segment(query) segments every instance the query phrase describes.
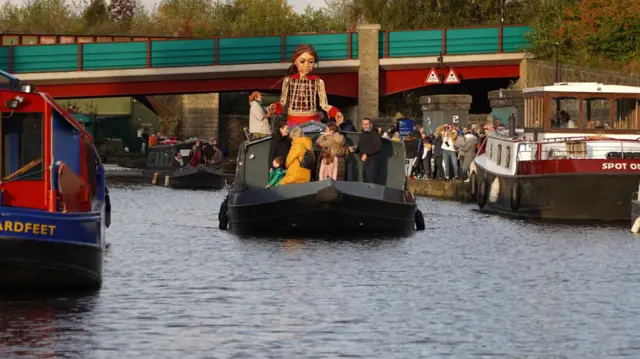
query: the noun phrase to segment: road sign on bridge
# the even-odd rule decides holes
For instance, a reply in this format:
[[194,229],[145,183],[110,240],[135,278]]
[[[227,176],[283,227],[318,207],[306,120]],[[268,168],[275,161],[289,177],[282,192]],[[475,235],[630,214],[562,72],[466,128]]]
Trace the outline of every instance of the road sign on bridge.
[[440,78],[437,74],[435,68],[432,68],[429,73],[427,77],[424,82],[424,83],[428,85],[431,84],[440,84],[441,82]]
[[444,82],[446,84],[459,84],[460,82],[460,80],[453,68],[450,68],[447,77]]

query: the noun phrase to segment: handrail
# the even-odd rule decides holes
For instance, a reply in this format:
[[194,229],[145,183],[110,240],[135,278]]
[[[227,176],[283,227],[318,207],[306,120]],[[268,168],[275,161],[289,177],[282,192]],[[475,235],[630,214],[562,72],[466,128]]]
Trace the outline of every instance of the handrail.
[[[339,33],[289,34],[246,37],[211,37],[207,38],[112,36],[103,37],[112,40],[104,42],[97,41],[101,36],[87,36],[94,40],[89,42],[80,41],[84,36],[73,35],[76,42],[64,44],[60,42],[65,35],[38,35],[38,42],[45,36],[55,37],[56,43],[25,45],[27,44],[1,45],[8,48],[4,60],[0,57],[0,62],[4,62],[8,68],[8,72],[13,73],[18,63],[21,67],[19,72],[30,73],[64,71],[91,71],[85,58],[89,54],[101,54],[99,47],[117,44],[134,44],[135,49],[123,49],[121,53],[127,55],[121,59],[133,60],[132,64],[118,67],[101,68],[97,70],[141,68],[139,58],[146,48],[146,63],[142,67],[147,68],[198,66],[211,66],[223,64],[237,64],[276,63],[289,62],[289,56],[294,47],[301,42],[322,44],[326,45],[326,36],[337,36],[330,41],[334,49],[320,50],[319,56],[326,61],[327,53],[332,60],[348,60],[357,58],[359,51],[363,51],[358,48],[357,33],[348,31]],[[519,32],[505,36],[505,29],[515,26],[491,26],[489,27],[476,27],[441,29],[441,45],[436,41],[433,50],[445,54],[450,53],[450,46],[460,46],[461,41],[474,45],[481,43],[478,48],[456,51],[455,55],[476,54],[483,52],[494,53],[492,46],[499,44],[497,54],[504,51],[503,45],[507,36],[519,43],[525,44],[527,40],[519,39]],[[158,59],[162,61],[155,61],[158,51],[154,46],[175,41],[197,42],[209,39],[210,43],[196,46],[198,51],[210,53],[211,59],[196,64],[186,61],[178,65],[166,64],[167,55]],[[414,46],[416,54],[389,54],[389,43],[393,44],[390,49],[405,48],[416,39],[430,41],[429,35],[420,35],[418,30],[392,31],[383,31],[385,51],[378,57],[394,57],[425,56],[433,51]],[[280,52],[279,58],[267,56],[257,56],[253,59],[239,60],[237,49],[248,47],[231,39],[256,40],[270,37],[275,42],[280,38],[279,51],[270,46],[274,54]],[[42,70],[38,65],[40,57],[43,64],[51,60],[46,49],[35,56],[25,54],[25,47],[39,47],[44,48],[48,46],[59,46],[50,54],[69,56],[70,51],[76,52],[72,47],[67,47],[62,51],[60,46],[77,46],[77,66],[66,64],[64,68],[54,67],[50,70],[45,65]],[[416,33],[409,39],[398,39],[390,40],[389,34],[408,33]],[[467,39],[462,31],[473,31],[479,29],[494,29],[478,37],[477,33],[470,32]],[[446,33],[457,30],[458,37],[451,39]],[[116,57],[120,50],[111,48],[103,54],[114,53]],[[24,69],[25,63],[37,68]],[[523,25],[521,30],[525,31],[529,28]],[[119,38],[128,40],[126,41],[113,41]],[[508,51],[515,51],[513,45]]]

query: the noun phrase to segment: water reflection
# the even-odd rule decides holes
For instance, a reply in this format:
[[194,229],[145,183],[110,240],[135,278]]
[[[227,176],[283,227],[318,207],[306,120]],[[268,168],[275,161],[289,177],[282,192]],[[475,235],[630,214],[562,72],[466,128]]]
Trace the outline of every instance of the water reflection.
[[420,199],[419,204],[426,217],[427,230],[404,237],[373,238],[344,236],[332,238],[301,236],[258,238],[218,230],[217,213],[225,192],[176,191],[161,187],[112,185],[113,223],[106,236],[111,246],[106,259],[104,285],[99,295],[0,299],[0,358],[22,359],[26,357],[196,359],[209,358],[322,358],[356,357],[375,359],[456,357],[461,358],[499,357],[510,358],[605,358],[640,357],[636,332],[640,332],[640,272],[636,263],[640,253],[640,240],[630,234],[627,227],[591,225],[575,226],[520,221],[474,211],[475,205]]
[[0,358],[86,358],[89,354],[80,350],[81,346],[68,347],[65,343],[67,338],[72,337],[79,339],[87,334],[89,324],[89,314],[95,305],[97,294],[77,294],[72,297],[58,297],[53,294],[28,294],[17,296],[10,296],[4,295],[0,300]]

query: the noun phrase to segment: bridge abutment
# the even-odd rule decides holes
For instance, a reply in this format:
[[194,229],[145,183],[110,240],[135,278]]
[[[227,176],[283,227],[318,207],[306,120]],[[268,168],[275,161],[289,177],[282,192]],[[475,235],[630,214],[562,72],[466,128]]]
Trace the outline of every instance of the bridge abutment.
[[210,137],[218,138],[219,134],[219,93],[207,93],[205,94],[191,94],[183,96],[182,116],[183,122],[183,133],[187,138],[193,136],[206,139]]
[[364,117],[377,118],[379,111],[379,48],[379,32],[382,27],[378,24],[363,24],[358,26],[358,58],[360,62],[359,71],[358,107],[357,112],[357,117],[354,123],[359,130],[361,122]]

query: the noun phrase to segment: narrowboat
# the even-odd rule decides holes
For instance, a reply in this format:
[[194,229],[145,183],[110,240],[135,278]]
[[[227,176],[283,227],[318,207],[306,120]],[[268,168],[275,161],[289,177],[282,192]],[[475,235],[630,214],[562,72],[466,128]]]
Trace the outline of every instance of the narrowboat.
[[[405,171],[405,149],[403,143],[382,139],[383,145],[379,160],[378,183],[362,183],[362,164],[357,155],[351,154],[346,161],[346,181],[337,181],[329,179],[320,181],[314,180],[318,173],[312,174],[312,181],[300,184],[291,184],[266,188],[270,168],[269,158],[270,136],[246,142],[240,145],[237,161],[235,181],[219,211],[219,224],[221,229],[240,234],[259,233],[331,233],[336,234],[367,233],[392,233],[401,235],[424,229],[424,218],[417,206],[415,198],[407,188],[407,177]],[[310,121],[300,126],[307,137],[312,138],[316,160],[320,158],[320,150],[314,142],[326,126],[320,122]],[[357,143],[359,134],[352,132],[341,132],[345,137],[346,144],[352,146]]]
[[0,171],[0,290],[31,289],[98,289],[102,283],[105,231],[111,220],[111,207],[103,167],[92,137],[81,124],[56,104],[54,100],[46,94],[36,92],[32,85],[23,84],[16,78],[4,72],[0,73],[5,79],[0,90],[0,103],[2,115],[0,122],[1,142]]
[[[154,184],[165,185],[175,189],[193,189],[218,190],[223,188],[225,184],[232,181],[232,175],[226,174],[221,166],[209,165],[200,164],[197,168],[188,166],[190,158],[190,151],[195,142],[177,142],[172,144],[163,144],[151,146],[148,150],[147,164],[143,172],[143,177],[148,181]],[[173,164],[173,160],[177,153],[182,154],[183,166],[176,169]]]
[[498,212],[519,217],[566,221],[628,221],[631,208],[630,194],[637,190],[640,179],[640,87],[609,85],[598,83],[556,83],[549,86],[523,89],[525,101],[524,128],[516,129],[512,122],[508,131],[496,131],[488,135],[480,149],[472,167],[471,179],[478,205],[483,210]]

